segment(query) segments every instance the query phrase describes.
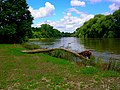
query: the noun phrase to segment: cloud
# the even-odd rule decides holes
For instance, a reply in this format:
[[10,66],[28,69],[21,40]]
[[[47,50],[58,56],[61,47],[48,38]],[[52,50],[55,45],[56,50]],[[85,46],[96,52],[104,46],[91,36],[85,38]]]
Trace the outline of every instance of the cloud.
[[110,15],[112,13],[108,12],[105,12],[101,14],[107,15]]
[[29,7],[29,10],[34,18],[35,19],[39,18],[48,17],[54,15],[54,11],[55,9],[54,5],[50,4],[52,3],[46,2],[45,5],[45,7],[40,7],[42,8],[36,9],[36,10],[31,7]]
[[83,12],[81,12],[75,8],[70,8],[66,11],[69,13],[73,13],[72,12],[77,14],[80,15],[81,19],[83,16],[83,18],[87,16],[87,14]]
[[77,14],[81,14],[83,12],[81,12],[75,8],[70,8],[69,7],[68,12],[72,13],[70,12],[75,12]]
[[70,4],[71,2],[71,6],[85,6],[85,2],[78,0],[71,0]]
[[120,0],[107,0],[115,3],[120,3]]
[[109,4],[110,11],[114,11],[119,9],[120,5],[119,5],[115,3],[114,3],[110,5]]
[[93,3],[100,2],[103,0],[88,0]]
[[48,24],[61,31],[62,32],[74,32],[78,27],[82,26],[84,22],[89,20],[90,19],[94,17],[94,15],[89,14],[89,15],[82,12],[82,14],[80,14],[80,17],[71,16],[73,15],[70,13],[66,13],[63,18],[57,21],[50,21],[48,20],[35,25],[33,26],[36,27],[40,27],[41,24]]

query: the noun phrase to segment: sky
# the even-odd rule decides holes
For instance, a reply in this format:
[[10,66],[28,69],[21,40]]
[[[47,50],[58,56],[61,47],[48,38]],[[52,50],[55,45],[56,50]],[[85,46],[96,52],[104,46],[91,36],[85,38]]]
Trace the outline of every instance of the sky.
[[32,26],[35,27],[40,27],[41,24],[48,24],[52,26],[56,29],[57,29],[62,32],[68,32],[72,33],[73,32],[79,27],[83,25],[84,23],[85,22],[92,18],[97,14],[101,14],[108,15],[113,13],[114,11],[119,9],[120,5],[120,0],[27,0],[27,3],[29,7],[29,12],[30,10],[31,14],[34,18]]

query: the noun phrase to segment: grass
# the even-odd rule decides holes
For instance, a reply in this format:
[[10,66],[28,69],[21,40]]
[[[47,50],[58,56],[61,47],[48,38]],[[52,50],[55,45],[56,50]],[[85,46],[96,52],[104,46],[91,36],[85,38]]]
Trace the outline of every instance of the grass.
[[94,67],[80,67],[73,62],[68,61],[66,60],[53,57],[49,56],[50,55],[40,53],[34,54],[29,54],[21,53],[20,51],[26,49],[21,46],[22,45],[16,44],[0,44],[0,89],[3,90],[103,90],[107,89],[112,90],[119,90],[120,86],[120,75],[118,72],[112,71],[102,71]]
[[40,46],[35,44],[23,43],[22,46],[27,49],[31,50],[36,49],[40,49],[41,47]]
[[93,74],[91,75],[96,74],[99,72],[101,72],[96,68],[91,66],[89,67],[82,67],[80,70],[81,73],[84,74]]

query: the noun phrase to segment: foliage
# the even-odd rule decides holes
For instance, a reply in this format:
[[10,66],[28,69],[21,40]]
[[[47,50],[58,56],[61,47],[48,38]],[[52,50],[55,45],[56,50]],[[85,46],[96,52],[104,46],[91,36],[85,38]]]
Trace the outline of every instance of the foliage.
[[72,33],[64,32],[62,32],[62,37],[71,37],[72,35]]
[[23,43],[22,46],[27,49],[31,50],[36,49],[40,49],[41,47],[40,46],[35,44]]
[[0,38],[0,43],[21,43],[26,41],[31,34],[31,26],[33,18],[32,17],[29,10],[28,11],[28,6],[26,2],[26,0],[0,0],[0,36],[1,40]]
[[33,26],[32,31],[33,35],[32,38],[46,38],[57,37],[61,37],[61,34],[59,30],[58,32],[58,30],[53,28],[53,26],[51,26],[48,24],[42,24],[41,27],[38,27],[34,28]]
[[82,67],[80,70],[81,73],[84,74],[95,74],[99,72],[100,71],[96,68],[91,66],[87,67]]
[[79,37],[88,38],[120,38],[120,9],[118,10],[116,10],[113,14],[105,16],[106,15],[100,15],[102,14],[95,15],[95,17],[84,23],[84,25],[76,29],[75,36]]
[[75,61],[75,56],[72,54],[68,52],[61,50],[55,50],[51,52],[49,52],[49,56],[50,55],[54,57],[60,58],[72,61]]
[[95,67],[101,70],[105,70],[103,71],[108,70],[119,71],[120,69],[120,62],[117,60],[111,58],[107,60],[109,61],[105,62],[107,61],[103,61],[102,57],[98,57],[98,59],[97,59],[92,55],[91,54],[90,59],[87,60],[83,59],[82,60],[78,57],[73,54],[72,53],[61,50],[53,50],[55,51],[48,52],[48,54],[54,57],[65,59],[76,63],[77,65],[82,66],[88,66]]
[[[39,53],[35,54],[25,54],[19,51],[26,49],[21,46],[22,45],[16,44],[0,44],[0,88],[2,90],[26,90],[68,90],[85,90],[87,89],[92,90],[93,88],[97,90],[99,89],[102,90],[110,89],[113,90],[114,88],[117,90],[119,90],[120,82],[120,74],[113,71],[112,72],[110,71],[108,75],[103,74],[107,72],[108,71],[103,72],[93,67],[92,68],[84,67],[84,70],[73,63],[70,62],[66,60],[53,57],[52,57],[48,55]],[[85,71],[87,70],[88,72],[88,74],[84,73],[86,74],[81,73],[81,70]],[[89,69],[92,71],[90,72],[88,71]],[[115,75],[112,74],[117,74]],[[100,76],[102,75],[103,77]]]
[[116,71],[112,71],[111,70],[104,72],[102,75],[102,77],[118,77],[119,75],[120,74]]

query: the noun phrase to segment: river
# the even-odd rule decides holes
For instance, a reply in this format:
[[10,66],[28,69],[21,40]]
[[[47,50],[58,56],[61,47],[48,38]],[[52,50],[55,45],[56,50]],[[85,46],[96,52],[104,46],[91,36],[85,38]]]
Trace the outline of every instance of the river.
[[76,52],[80,52],[86,50],[90,50],[96,58],[102,58],[104,60],[114,59],[115,60],[120,60],[120,39],[84,39],[73,37],[61,37],[63,38],[55,39],[49,39],[45,40],[35,41],[29,42],[32,43],[39,45],[43,48],[56,48],[63,47],[71,50]]

